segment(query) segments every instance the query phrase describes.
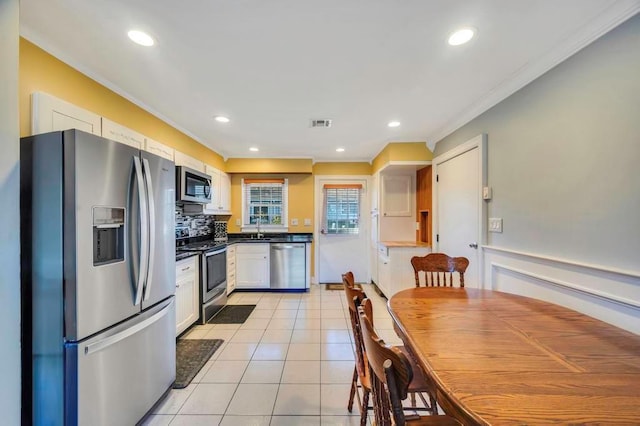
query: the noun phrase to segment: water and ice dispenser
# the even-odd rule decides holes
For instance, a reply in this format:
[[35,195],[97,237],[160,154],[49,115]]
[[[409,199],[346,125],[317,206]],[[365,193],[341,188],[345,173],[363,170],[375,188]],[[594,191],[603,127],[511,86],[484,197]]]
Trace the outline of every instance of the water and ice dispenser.
[[95,207],[93,209],[93,265],[98,266],[123,261],[124,257],[125,208]]

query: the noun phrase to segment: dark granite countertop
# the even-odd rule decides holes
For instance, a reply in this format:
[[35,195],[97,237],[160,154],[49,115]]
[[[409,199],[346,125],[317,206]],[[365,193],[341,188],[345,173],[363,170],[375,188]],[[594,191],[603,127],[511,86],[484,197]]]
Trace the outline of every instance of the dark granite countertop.
[[261,238],[256,238],[256,234],[228,234],[228,244],[247,243],[277,243],[296,242],[311,243],[313,240],[313,233],[285,233],[271,234],[267,233]]
[[197,256],[201,253],[197,252],[176,252],[176,255],[175,260],[178,261],[194,256]]

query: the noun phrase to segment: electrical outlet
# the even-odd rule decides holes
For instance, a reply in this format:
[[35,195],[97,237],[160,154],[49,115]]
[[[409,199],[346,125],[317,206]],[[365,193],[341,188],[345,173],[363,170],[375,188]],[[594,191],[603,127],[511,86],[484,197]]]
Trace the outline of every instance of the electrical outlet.
[[502,218],[489,218],[489,232],[499,233],[503,233],[502,227],[503,229],[503,222]]
[[304,226],[311,226],[311,219],[307,218],[305,218],[304,221]]
[[296,218],[292,218],[291,221],[291,226],[298,226],[298,219]]
[[241,219],[237,218],[235,222],[236,226],[240,226],[239,227],[243,224],[242,223]]

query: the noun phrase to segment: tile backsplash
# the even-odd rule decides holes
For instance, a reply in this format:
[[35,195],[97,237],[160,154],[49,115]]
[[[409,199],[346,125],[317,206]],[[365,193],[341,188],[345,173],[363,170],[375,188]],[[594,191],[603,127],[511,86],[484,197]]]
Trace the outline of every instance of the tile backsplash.
[[216,220],[215,216],[201,214],[191,215],[184,214],[182,206],[175,205],[175,227],[187,227],[189,230],[189,237],[205,236],[212,235],[214,230],[214,223]]

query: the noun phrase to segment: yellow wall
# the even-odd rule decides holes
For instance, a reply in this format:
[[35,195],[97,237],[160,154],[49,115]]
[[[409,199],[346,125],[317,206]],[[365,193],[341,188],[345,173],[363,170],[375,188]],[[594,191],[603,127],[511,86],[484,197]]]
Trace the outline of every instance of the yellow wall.
[[31,125],[30,96],[32,92],[42,91],[102,116],[147,136],[164,144],[221,169],[225,168],[224,160],[220,155],[174,128],[131,102],[62,62],[21,37],[19,55],[19,88],[20,132],[21,136],[31,135]]
[[319,162],[313,165],[313,175],[372,175],[372,165],[366,162]]
[[312,159],[286,159],[264,158],[231,158],[227,160],[226,169],[227,173],[312,173]]
[[[313,232],[314,208],[314,177],[310,174],[231,174],[231,210],[233,213],[230,219],[228,227],[228,232],[233,233],[241,232],[241,228],[236,225],[236,219],[242,219],[242,187],[241,183],[243,178],[271,178],[275,177],[288,179],[288,199],[289,205],[288,210],[289,228],[289,232]],[[292,218],[297,218],[299,222],[299,226],[291,226],[290,222]],[[311,226],[303,226],[305,217],[311,219]]]
[[375,173],[388,163],[391,161],[429,161],[433,159],[433,154],[427,147],[425,142],[394,142],[388,144],[376,157],[373,161],[372,168],[372,172]]

